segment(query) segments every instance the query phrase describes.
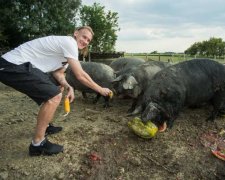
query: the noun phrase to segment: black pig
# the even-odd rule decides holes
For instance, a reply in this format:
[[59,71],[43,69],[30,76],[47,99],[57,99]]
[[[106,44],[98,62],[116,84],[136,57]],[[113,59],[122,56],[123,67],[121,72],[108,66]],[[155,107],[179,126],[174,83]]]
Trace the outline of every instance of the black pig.
[[155,74],[164,68],[168,67],[171,64],[160,61],[148,61],[144,63],[137,66],[135,66],[135,70],[133,67],[133,71],[129,72],[125,72],[118,76],[113,82],[114,88],[118,95],[122,95],[127,96],[134,98],[137,98],[140,93],[145,89],[146,89],[146,85],[149,80],[152,79]]
[[[89,75],[95,82],[101,86],[106,87],[110,89],[113,89],[113,87],[112,83],[115,78],[115,74],[113,69],[109,66],[105,64],[101,63],[91,62],[81,62],[81,65],[82,67]],[[70,67],[68,67],[68,68],[66,71],[66,78],[68,82],[74,89],[82,92],[84,98],[85,96],[86,98],[86,93],[96,93],[95,91],[84,85],[75,77]],[[104,97],[105,101],[105,107],[109,107],[109,97]],[[101,96],[98,92],[97,95],[94,101],[96,103]]]
[[198,105],[202,103],[209,102],[213,107],[211,114],[208,119],[213,121],[217,116],[219,111],[224,107],[225,97],[225,67],[221,64],[215,61],[207,59],[192,59],[194,60],[185,61],[175,65],[166,68],[157,73],[148,83],[148,87],[144,93],[139,97],[139,101],[136,106],[134,111],[132,113],[133,115],[141,112],[142,121],[146,122],[146,121],[150,120],[154,123],[160,127],[166,122],[169,127],[172,127],[174,119],[177,117],[181,109],[185,106],[193,106]]

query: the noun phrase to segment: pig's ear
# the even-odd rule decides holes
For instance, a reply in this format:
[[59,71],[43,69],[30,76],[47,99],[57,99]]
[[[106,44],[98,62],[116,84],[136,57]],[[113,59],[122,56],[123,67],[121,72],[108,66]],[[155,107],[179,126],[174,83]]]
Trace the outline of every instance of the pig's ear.
[[130,84],[134,85],[138,84],[138,83],[134,76],[130,75],[129,75],[127,79],[128,82],[130,82]]
[[143,108],[142,105],[140,105],[136,107],[131,113],[127,114],[127,116],[133,116],[138,114],[142,112]]
[[126,90],[131,89],[133,89],[133,85],[129,82],[124,82],[123,84],[123,88]]
[[126,81],[124,82],[123,83],[123,88],[127,90],[129,89],[130,91],[132,89],[138,84],[136,80],[133,76],[128,76]]
[[140,86],[136,85],[133,89],[133,93],[134,97],[138,97],[141,93],[141,90]]
[[119,76],[112,81],[113,82],[117,82],[122,80],[122,75]]

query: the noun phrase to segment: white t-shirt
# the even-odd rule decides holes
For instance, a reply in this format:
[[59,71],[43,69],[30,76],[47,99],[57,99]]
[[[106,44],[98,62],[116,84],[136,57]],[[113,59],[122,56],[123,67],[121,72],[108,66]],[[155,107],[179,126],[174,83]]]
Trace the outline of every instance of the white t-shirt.
[[29,41],[10,51],[3,55],[2,56],[4,59],[14,64],[15,64],[19,65],[23,63],[30,62],[34,67],[39,69],[44,72],[51,72],[63,67],[67,62],[67,58],[71,58],[75,60],[78,60],[78,48],[76,40],[73,37],[69,36],[48,36]]

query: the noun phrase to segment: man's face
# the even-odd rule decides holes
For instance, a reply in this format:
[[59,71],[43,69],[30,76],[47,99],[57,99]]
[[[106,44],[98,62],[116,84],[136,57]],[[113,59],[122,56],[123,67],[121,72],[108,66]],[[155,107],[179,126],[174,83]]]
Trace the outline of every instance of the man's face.
[[74,34],[75,38],[76,36],[76,40],[78,45],[78,49],[82,49],[86,47],[87,45],[88,47],[88,45],[92,39],[92,35],[90,31],[87,29],[82,29],[78,31],[75,31]]

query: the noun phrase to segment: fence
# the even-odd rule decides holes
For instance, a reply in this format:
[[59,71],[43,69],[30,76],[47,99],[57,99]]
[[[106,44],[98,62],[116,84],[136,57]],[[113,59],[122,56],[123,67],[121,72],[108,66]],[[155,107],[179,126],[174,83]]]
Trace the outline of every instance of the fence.
[[125,53],[123,52],[107,52],[109,53],[103,52],[92,52],[90,53],[89,53],[87,57],[83,57],[81,54],[79,57],[80,60],[86,60],[90,61],[91,60],[106,59],[111,59],[115,58],[124,57]]
[[185,54],[177,53],[179,54],[156,54],[140,53],[142,54],[136,53],[128,53],[124,55],[127,57],[134,57],[141,58],[147,60],[151,60],[162,61],[171,62],[175,63],[178,62],[195,58],[206,58],[213,59],[222,63],[225,63],[225,56],[223,57],[206,57],[195,55],[193,56]]

